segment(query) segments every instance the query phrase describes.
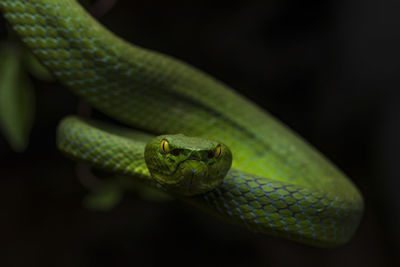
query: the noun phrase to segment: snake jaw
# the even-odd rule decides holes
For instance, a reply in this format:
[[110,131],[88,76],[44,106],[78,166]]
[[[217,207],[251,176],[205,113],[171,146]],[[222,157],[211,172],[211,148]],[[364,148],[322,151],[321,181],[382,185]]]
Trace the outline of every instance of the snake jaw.
[[178,164],[173,172],[169,175],[169,179],[167,180],[160,181],[160,183],[164,183],[164,187],[168,187],[170,191],[171,189],[178,192],[181,194],[191,196],[189,195],[193,195],[207,192],[212,188],[208,188],[209,172],[208,167],[206,163],[197,159],[189,158],[178,163]]

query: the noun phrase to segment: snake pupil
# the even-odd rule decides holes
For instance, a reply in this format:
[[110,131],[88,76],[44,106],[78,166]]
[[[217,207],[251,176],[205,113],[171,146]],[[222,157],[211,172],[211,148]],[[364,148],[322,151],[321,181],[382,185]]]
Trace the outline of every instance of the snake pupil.
[[217,155],[215,155],[217,158],[221,156],[222,152],[222,149],[220,145],[216,148],[216,150],[215,154]]

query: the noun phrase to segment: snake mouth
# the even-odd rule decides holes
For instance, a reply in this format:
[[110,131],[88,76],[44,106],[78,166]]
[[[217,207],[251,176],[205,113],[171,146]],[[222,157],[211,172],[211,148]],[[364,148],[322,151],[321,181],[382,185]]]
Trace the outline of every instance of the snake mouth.
[[202,182],[208,177],[208,167],[204,161],[197,159],[189,158],[184,160],[177,165],[174,171],[171,175],[176,178],[177,184],[188,189],[189,190],[194,189],[199,186],[201,186]]

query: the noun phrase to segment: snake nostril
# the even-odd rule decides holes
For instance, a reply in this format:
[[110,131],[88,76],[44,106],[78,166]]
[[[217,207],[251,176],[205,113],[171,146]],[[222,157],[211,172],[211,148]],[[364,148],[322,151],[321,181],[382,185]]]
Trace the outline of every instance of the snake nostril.
[[180,149],[175,149],[171,151],[171,154],[175,156],[178,156],[180,153],[181,152]]

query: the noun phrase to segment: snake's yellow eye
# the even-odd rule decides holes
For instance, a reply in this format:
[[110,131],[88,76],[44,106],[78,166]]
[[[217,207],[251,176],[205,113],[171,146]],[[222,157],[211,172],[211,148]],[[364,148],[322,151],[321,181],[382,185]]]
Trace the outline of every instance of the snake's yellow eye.
[[163,154],[164,153],[168,153],[170,152],[170,148],[167,140],[163,139],[160,144],[160,148]]
[[220,157],[222,153],[222,149],[221,145],[218,145],[218,146],[215,151],[215,157],[218,158]]

